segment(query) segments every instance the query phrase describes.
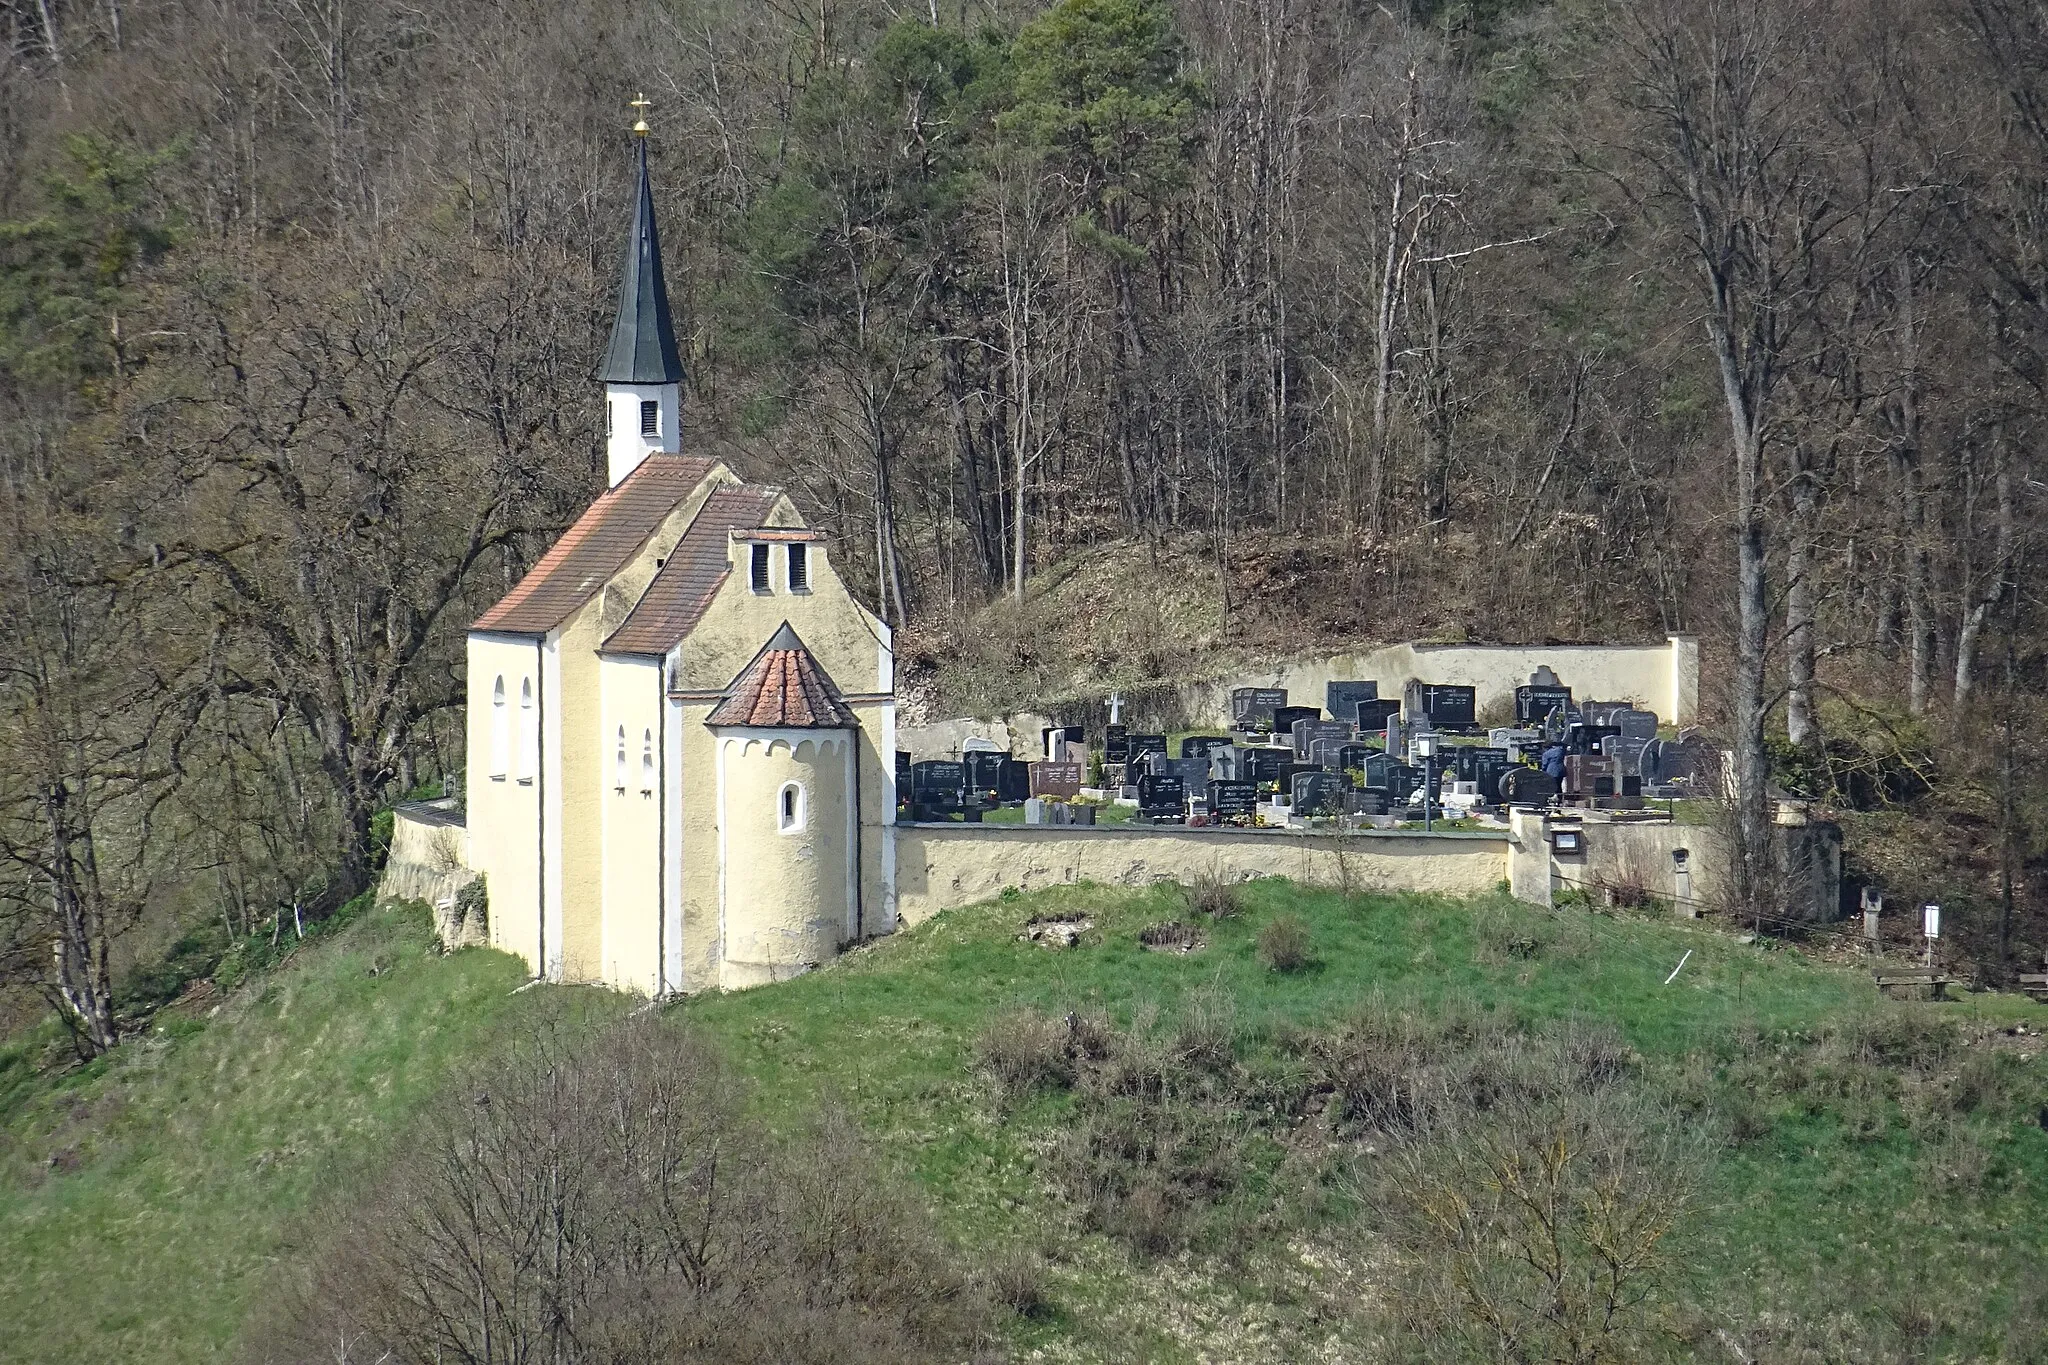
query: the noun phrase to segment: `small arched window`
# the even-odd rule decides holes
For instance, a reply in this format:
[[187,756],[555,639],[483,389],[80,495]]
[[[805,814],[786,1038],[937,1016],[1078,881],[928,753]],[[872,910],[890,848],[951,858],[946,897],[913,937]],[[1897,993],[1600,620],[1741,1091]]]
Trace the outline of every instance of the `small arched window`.
[[651,730],[643,730],[641,761],[641,781],[640,790],[644,793],[651,793],[655,788],[655,755],[653,734]]
[[806,813],[805,790],[801,784],[792,782],[784,785],[780,791],[778,801],[778,828],[781,833],[788,834],[799,832],[804,828]]
[[622,725],[617,728],[614,780],[616,790],[622,792],[626,789],[628,767],[626,728]]
[[503,676],[499,675],[494,681],[491,698],[489,775],[492,779],[503,780],[507,770],[509,743],[509,718],[506,705],[506,690]]
[[521,684],[520,745],[519,781],[532,783],[537,773],[539,737],[535,714],[532,681],[526,677]]

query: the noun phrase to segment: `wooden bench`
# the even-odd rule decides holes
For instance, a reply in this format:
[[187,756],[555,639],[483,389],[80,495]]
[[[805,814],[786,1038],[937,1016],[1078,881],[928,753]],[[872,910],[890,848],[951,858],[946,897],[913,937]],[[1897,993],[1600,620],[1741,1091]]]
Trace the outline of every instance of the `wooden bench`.
[[1945,998],[1945,988],[1956,979],[1941,970],[1921,968],[1890,971],[1879,969],[1875,972],[1875,983],[1880,993],[1895,987],[1930,987],[1934,999]]
[[2020,974],[2017,979],[2019,987],[2023,992],[2036,999],[2048,998],[2048,973],[2037,973],[2033,974]]

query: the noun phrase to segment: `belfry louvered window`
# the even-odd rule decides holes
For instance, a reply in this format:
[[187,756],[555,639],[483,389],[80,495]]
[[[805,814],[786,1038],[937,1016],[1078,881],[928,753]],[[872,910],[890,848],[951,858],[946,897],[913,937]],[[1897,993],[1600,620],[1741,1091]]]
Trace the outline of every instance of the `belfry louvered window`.
[[772,592],[770,569],[770,546],[763,544],[754,544],[751,548],[750,580],[752,591],[758,594],[767,594]]
[[660,406],[657,400],[641,401],[640,408],[640,433],[644,436],[656,436],[660,434]]
[[791,592],[804,592],[809,590],[807,553],[807,546],[801,543],[792,543],[787,546],[788,587]]

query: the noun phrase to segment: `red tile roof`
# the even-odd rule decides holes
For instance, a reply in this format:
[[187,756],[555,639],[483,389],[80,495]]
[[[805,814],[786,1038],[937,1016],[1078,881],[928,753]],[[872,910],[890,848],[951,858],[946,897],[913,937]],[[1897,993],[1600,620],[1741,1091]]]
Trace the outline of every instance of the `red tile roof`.
[[512,591],[473,623],[471,630],[543,635],[556,627],[603,588],[628,563],[660,525],[697,488],[713,468],[713,461],[672,454],[651,454],[618,485],[600,496],[543,556]]
[[729,533],[734,527],[753,526],[769,512],[781,495],[778,490],[753,484],[714,490],[627,617],[601,647],[603,653],[662,655],[679,643],[697,624],[729,572]]
[[752,662],[730,685],[724,701],[707,716],[705,724],[780,728],[850,728],[858,724],[852,712],[841,702],[838,690],[786,621]]

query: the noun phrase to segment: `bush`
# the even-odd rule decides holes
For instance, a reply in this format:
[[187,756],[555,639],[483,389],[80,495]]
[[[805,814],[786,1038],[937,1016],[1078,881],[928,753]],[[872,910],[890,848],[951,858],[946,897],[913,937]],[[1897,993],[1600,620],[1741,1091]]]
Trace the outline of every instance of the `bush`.
[[1242,890],[1240,885],[1215,872],[1198,873],[1184,888],[1188,907],[1191,912],[1215,920],[1234,918],[1242,913]]
[[1283,973],[1297,971],[1309,964],[1310,940],[1306,925],[1298,915],[1287,913],[1275,917],[1264,925],[1258,934],[1257,951],[1260,959],[1269,969]]
[[746,1118],[746,1095],[716,1055],[691,1032],[649,1016],[599,1037],[547,1027],[450,1087],[364,1202],[331,1211],[327,1246],[250,1335],[254,1360],[356,1362],[455,1359],[714,1362],[808,1362],[957,1361],[971,1354],[985,1313],[927,1218],[870,1158],[870,1143],[834,1110],[791,1139],[775,1139]]
[[1028,1252],[1016,1252],[1001,1256],[990,1265],[985,1273],[990,1297],[996,1303],[1027,1319],[1048,1317],[1052,1310],[1044,1268],[1038,1257]]
[[1078,1019],[1058,1019],[1027,1008],[999,1016],[984,1028],[976,1044],[976,1066],[994,1083],[1000,1103],[1009,1107],[1041,1092],[1068,1088],[1075,1080],[1074,1058]]

